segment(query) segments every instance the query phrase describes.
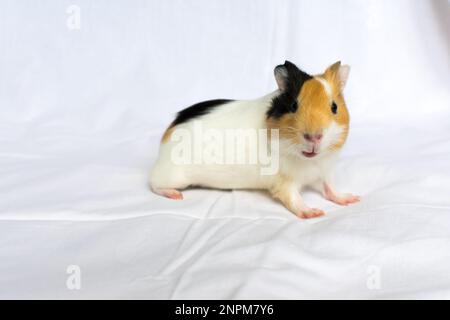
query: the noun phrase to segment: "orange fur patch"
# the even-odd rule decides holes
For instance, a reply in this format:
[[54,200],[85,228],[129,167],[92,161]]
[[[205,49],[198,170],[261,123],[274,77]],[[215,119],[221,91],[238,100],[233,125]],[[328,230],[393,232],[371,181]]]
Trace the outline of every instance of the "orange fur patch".
[[161,140],[161,143],[165,143],[168,142],[174,129],[174,127],[170,126],[169,126],[164,133]]

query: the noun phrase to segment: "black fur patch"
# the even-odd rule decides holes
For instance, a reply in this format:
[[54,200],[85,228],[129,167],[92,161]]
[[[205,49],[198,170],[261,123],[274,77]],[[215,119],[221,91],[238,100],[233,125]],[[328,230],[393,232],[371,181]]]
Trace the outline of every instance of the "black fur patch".
[[211,110],[218,106],[234,101],[235,100],[223,99],[217,99],[215,100],[210,100],[198,103],[191,106],[178,112],[176,117],[174,121],[172,122],[171,126],[174,126],[183,123],[211,112]]
[[287,113],[292,113],[297,111],[298,107],[297,98],[303,85],[306,80],[312,79],[312,76],[304,72],[292,63],[287,60],[284,65],[277,66],[277,68],[285,68],[287,75],[286,84],[286,88],[281,94],[277,96],[272,100],[272,104],[266,114],[268,118],[273,118],[277,119]]

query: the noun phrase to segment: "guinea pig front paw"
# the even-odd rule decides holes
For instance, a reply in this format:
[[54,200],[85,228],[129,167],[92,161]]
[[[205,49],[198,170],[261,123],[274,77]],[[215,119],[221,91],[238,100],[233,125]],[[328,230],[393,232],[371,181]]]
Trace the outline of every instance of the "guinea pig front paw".
[[360,197],[352,194],[350,193],[346,193],[344,194],[334,195],[330,197],[328,197],[328,200],[340,205],[346,205],[358,202],[360,201]]
[[325,215],[325,212],[322,210],[315,208],[303,208],[296,213],[296,214],[299,218],[306,219],[314,218],[319,217]]
[[350,193],[342,193],[336,192],[332,186],[328,183],[324,183],[323,187],[324,187],[323,191],[324,197],[328,200],[340,205],[346,205],[358,202],[360,201],[360,197],[352,194]]

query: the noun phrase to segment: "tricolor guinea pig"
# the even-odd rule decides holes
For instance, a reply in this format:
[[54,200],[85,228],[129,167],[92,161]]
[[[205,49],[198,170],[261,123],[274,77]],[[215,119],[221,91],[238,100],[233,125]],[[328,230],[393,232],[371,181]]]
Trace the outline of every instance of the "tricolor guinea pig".
[[155,193],[171,199],[184,199],[181,190],[192,186],[221,189],[265,189],[289,210],[300,218],[311,218],[325,215],[322,210],[309,207],[303,200],[300,192],[303,187],[308,186],[322,193],[325,198],[340,205],[345,205],[359,201],[359,197],[348,193],[339,193],[333,187],[330,181],[333,164],[339,151],[345,143],[349,130],[349,114],[342,92],[347,80],[350,68],[338,62],[328,67],[322,74],[309,75],[287,60],[283,65],[279,65],[273,70],[278,87],[276,91],[254,100],[210,100],[193,105],[179,112],[162,137],[159,155],[150,175],[150,186]]

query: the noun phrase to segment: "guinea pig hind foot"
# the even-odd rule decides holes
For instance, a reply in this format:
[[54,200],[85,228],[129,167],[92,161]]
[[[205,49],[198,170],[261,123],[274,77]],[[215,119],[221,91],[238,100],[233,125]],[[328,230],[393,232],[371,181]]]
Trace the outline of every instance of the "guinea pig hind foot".
[[183,194],[179,191],[175,189],[155,189],[157,188],[152,189],[154,193],[155,193],[170,199],[177,200],[182,200],[183,198]]

